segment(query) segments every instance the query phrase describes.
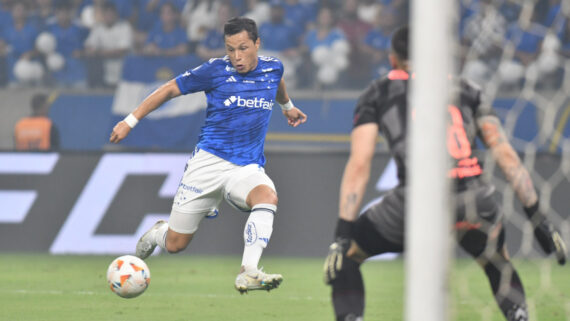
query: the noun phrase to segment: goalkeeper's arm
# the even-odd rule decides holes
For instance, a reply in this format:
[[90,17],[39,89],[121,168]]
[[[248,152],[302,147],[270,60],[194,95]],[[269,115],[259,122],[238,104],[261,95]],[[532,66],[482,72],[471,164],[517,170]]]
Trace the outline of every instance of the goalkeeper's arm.
[[345,168],[341,184],[339,206],[339,216],[335,233],[335,242],[331,245],[324,265],[325,279],[325,283],[330,283],[335,279],[337,274],[342,268],[343,262],[343,258],[353,252],[357,245],[352,240],[352,227],[358,215],[360,206],[370,174],[370,169],[378,133],[378,125],[375,123],[365,123],[354,128],[351,134],[351,149],[349,159]]
[[482,140],[490,150],[495,160],[501,169],[519,199],[523,205],[525,211],[534,228],[534,234],[545,253],[549,254],[555,252],[557,259],[560,264],[564,264],[566,259],[567,254],[565,245],[559,233],[552,225],[544,214],[539,210],[539,200],[528,170],[523,166],[518,155],[509,142],[503,129],[499,119],[493,115],[486,115],[478,118],[477,122]]
[[357,218],[362,200],[370,174],[370,168],[375,149],[376,139],[378,135],[378,125],[375,123],[367,123],[354,128],[351,134],[351,149],[349,158],[345,167],[340,189],[339,212],[339,218],[343,220],[351,222]]

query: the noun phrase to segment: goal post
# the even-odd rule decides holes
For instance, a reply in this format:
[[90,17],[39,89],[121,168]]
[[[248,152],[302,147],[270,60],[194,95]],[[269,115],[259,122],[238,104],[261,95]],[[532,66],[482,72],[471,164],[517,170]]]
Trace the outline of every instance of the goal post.
[[448,321],[448,302],[447,298],[449,269],[451,256],[450,235],[451,218],[449,214],[448,198],[449,184],[446,178],[449,163],[445,145],[447,128],[446,117],[450,86],[448,76],[452,70],[452,54],[454,39],[452,39],[452,22],[454,3],[449,0],[442,0],[435,5],[429,1],[413,1],[411,8],[410,30],[411,42],[411,69],[414,75],[410,83],[409,133],[411,140],[408,147],[409,160],[406,223],[406,248],[405,321]]

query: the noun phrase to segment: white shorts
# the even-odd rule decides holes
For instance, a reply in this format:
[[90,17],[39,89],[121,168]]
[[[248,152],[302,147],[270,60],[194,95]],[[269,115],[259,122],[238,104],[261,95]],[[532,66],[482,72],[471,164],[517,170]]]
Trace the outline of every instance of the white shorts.
[[185,171],[175,196],[169,221],[169,228],[177,233],[192,234],[197,230],[200,222],[206,216],[215,215],[219,204],[223,198],[233,207],[242,211],[247,211],[251,209],[246,203],[246,198],[251,190],[260,185],[266,185],[275,191],[275,186],[271,179],[266,175],[263,167],[257,164],[242,166],[236,165],[206,151],[197,148],[187,163]]

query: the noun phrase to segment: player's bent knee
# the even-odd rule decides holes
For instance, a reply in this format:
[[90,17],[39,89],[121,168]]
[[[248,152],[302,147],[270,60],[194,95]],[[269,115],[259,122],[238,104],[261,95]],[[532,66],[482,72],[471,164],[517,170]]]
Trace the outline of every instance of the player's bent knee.
[[246,202],[248,206],[253,207],[254,205],[264,203],[278,205],[278,198],[276,192],[270,186],[266,185],[258,185],[249,193],[247,197]]
[[170,253],[177,253],[186,249],[193,237],[193,234],[183,234],[174,232],[171,230],[169,230],[167,236],[165,244],[166,250]]

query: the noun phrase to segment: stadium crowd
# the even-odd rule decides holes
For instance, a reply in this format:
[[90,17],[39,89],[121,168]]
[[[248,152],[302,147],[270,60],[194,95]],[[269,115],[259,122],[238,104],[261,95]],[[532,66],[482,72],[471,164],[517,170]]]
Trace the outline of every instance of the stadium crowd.
[[[401,0],[102,0],[0,0],[0,86],[51,86],[73,88],[115,88],[121,77],[122,63],[132,55],[169,58],[177,56],[193,55],[203,61],[225,54],[221,27],[230,16],[244,15],[257,21],[262,42],[261,54],[276,56],[282,60],[286,68],[285,80],[292,87],[361,89],[372,79],[387,72],[390,37],[395,28],[406,23],[409,15],[409,1]],[[549,75],[553,85],[560,84],[564,63],[570,56],[570,29],[568,14],[559,0],[539,0],[532,6],[511,0],[459,0],[460,65],[463,73],[483,85],[498,73],[502,82],[508,86],[517,86],[530,76],[538,77]]]

